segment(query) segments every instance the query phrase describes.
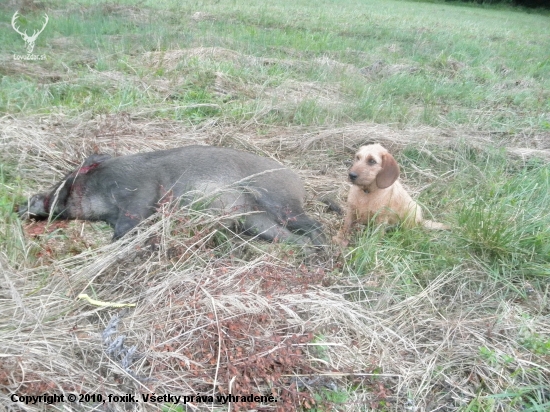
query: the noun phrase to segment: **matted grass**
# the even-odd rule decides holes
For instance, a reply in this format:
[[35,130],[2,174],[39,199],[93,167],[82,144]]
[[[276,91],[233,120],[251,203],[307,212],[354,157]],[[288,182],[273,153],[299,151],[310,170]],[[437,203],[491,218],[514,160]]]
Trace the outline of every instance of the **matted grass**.
[[[112,395],[170,394],[174,395],[269,394],[279,402],[233,403],[191,401],[186,405],[97,402],[25,406],[25,411],[60,410],[67,405],[77,410],[224,410],[542,411],[550,404],[549,242],[550,144],[548,39],[548,16],[501,9],[399,1],[324,1],[228,2],[130,1],[120,2],[51,0],[39,3],[9,1],[0,5],[0,75],[0,162],[0,405],[18,410],[8,396],[74,393]],[[191,144],[208,144],[234,147],[277,159],[301,174],[308,192],[307,212],[323,223],[329,238],[340,228],[341,217],[326,210],[320,199],[327,195],[343,203],[347,192],[346,169],[355,147],[376,140],[390,149],[401,165],[404,184],[432,217],[451,226],[451,231],[436,232],[368,227],[357,233],[345,251],[329,244],[325,256],[306,259],[296,247],[245,238],[225,227],[226,216],[212,216],[200,210],[162,210],[128,238],[110,244],[111,230],[105,224],[81,222],[21,223],[12,208],[26,196],[49,187],[90,153],[127,154]],[[30,32],[46,11],[51,21],[36,42],[35,53],[48,55],[45,61],[13,61],[13,54],[23,53],[24,43],[8,24],[18,7]],[[101,307],[78,298],[82,292],[97,300],[136,307]]]
[[[25,225],[24,236],[15,217],[3,221],[10,247],[5,250],[2,264],[9,276],[2,281],[9,293],[2,309],[4,319],[10,319],[1,340],[6,354],[17,354],[29,375],[5,375],[6,391],[17,382],[28,394],[48,390],[70,392],[211,394],[216,374],[216,391],[238,391],[273,392],[289,411],[318,401],[320,409],[338,406],[350,410],[365,408],[398,410],[411,405],[429,410],[439,405],[454,409],[479,404],[498,409],[546,403],[548,325],[545,320],[548,300],[548,208],[548,166],[543,162],[512,157],[513,151],[475,149],[492,141],[473,137],[464,140],[429,129],[393,132],[387,127],[367,123],[332,129],[277,128],[259,133],[254,129],[236,129],[232,124],[190,129],[180,122],[142,120],[128,116],[105,116],[92,119],[52,117],[37,127],[38,119],[3,119],[5,161],[19,165],[18,173],[35,187],[46,187],[74,165],[68,160],[97,146],[100,151],[124,154],[140,148],[159,149],[185,143],[216,143],[273,155],[301,172],[310,191],[309,212],[323,221],[329,235],[339,228],[339,217],[325,212],[314,196],[345,194],[345,164],[349,149],[372,137],[391,147],[404,169],[407,186],[423,189],[419,200],[439,219],[454,226],[450,232],[433,233],[418,229],[381,234],[380,229],[367,229],[339,259],[337,249],[329,249],[327,258],[316,264],[306,264],[292,248],[242,239],[228,232],[217,218],[195,212],[169,212],[145,225],[139,236],[111,245],[109,229],[102,225],[79,222],[49,227]],[[96,308],[76,298],[82,292],[106,302],[137,303],[136,309],[125,309],[116,334],[106,326],[122,309]],[[502,215],[489,226],[479,226],[479,219],[494,209]],[[108,347],[122,333],[128,343],[119,353]],[[160,250],[150,251],[145,240],[155,233],[160,240]],[[14,366],[11,355],[3,363],[5,372]],[[12,197],[23,190],[18,185],[8,190]],[[138,354],[122,363],[134,345]],[[514,202],[529,212],[518,216]],[[26,350],[25,338],[34,343],[31,354]],[[56,365],[42,363],[54,356]],[[198,409],[211,407],[194,401]]]

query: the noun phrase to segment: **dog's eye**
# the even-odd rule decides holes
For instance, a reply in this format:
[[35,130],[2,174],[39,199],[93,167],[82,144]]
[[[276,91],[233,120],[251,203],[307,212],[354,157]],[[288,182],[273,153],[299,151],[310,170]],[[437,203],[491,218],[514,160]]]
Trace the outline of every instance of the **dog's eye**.
[[374,165],[377,164],[376,160],[371,158],[372,159],[370,159],[366,162],[370,165]]
[[358,154],[356,157],[355,155],[355,160],[358,161],[360,160],[360,156]]

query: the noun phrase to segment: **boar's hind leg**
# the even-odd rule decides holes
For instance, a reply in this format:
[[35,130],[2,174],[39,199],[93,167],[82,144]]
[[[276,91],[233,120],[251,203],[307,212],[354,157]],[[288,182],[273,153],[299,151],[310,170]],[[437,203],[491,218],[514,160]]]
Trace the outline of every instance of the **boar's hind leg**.
[[262,213],[263,214],[255,214],[247,216],[244,222],[244,229],[248,234],[258,236],[263,239],[273,242],[289,242],[301,245],[310,245],[309,241],[300,236],[295,235],[286,228],[271,220],[267,215]]
[[326,245],[326,239],[324,234],[322,225],[318,222],[312,219],[303,213],[292,217],[287,217],[286,227],[292,231],[298,232],[303,234],[311,239],[312,244],[319,247],[325,245]]
[[147,207],[136,210],[120,209],[118,216],[114,225],[114,230],[113,241],[121,238],[128,232],[134,228],[144,219],[150,216],[154,213],[154,207]]

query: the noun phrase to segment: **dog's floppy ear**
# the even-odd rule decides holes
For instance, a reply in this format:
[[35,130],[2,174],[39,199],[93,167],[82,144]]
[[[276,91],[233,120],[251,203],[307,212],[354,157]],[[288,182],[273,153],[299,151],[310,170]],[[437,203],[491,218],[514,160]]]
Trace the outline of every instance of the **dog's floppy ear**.
[[384,153],[382,156],[382,168],[376,177],[376,184],[379,189],[384,189],[390,186],[398,179],[400,172],[398,164],[390,153]]

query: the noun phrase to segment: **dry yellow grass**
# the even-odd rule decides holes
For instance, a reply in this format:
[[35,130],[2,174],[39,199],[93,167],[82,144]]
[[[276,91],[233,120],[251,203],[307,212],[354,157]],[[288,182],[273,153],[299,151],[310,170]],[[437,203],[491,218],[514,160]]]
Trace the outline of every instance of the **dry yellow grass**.
[[[364,410],[365,405],[378,406],[385,402],[389,410],[433,410],[440,405],[461,405],[474,398],[481,381],[491,393],[504,392],[518,373],[527,385],[548,383],[549,364],[518,350],[518,338],[528,329],[550,334],[543,313],[548,304],[548,291],[531,293],[531,317],[525,318],[523,304],[499,299],[500,284],[485,285],[483,296],[472,292],[478,267],[467,265],[435,277],[421,293],[404,300],[381,273],[363,273],[356,276],[330,275],[341,271],[342,263],[332,251],[326,260],[307,266],[282,246],[247,240],[232,234],[219,237],[220,219],[195,212],[166,210],[143,225],[136,237],[109,244],[110,233],[90,223],[72,222],[62,236],[33,235],[30,229],[15,260],[0,252],[2,304],[0,308],[0,383],[5,393],[94,393],[113,394],[168,393],[186,395],[247,391],[275,394],[288,411],[313,402],[310,394],[327,389],[348,393],[344,410]],[[351,150],[367,141],[377,140],[395,151],[414,141],[422,151],[425,143],[451,145],[464,133],[426,128],[398,131],[389,127],[367,123],[335,128],[272,127],[259,136],[253,127],[215,124],[192,128],[173,121],[154,121],[127,114],[107,116],[2,118],[2,159],[15,167],[30,189],[46,188],[90,152],[106,152],[117,155],[197,143],[231,146],[275,157],[302,174],[310,194],[309,209],[334,233],[340,219],[325,212],[315,197],[328,193],[345,194],[345,163]],[[100,301],[137,304],[135,308],[96,307],[76,297],[83,292]],[[481,363],[478,356],[482,346],[499,358],[516,352],[512,362]],[[189,410],[219,410],[220,406],[191,402]],[[491,136],[469,137],[473,147],[491,142]],[[153,403],[130,406],[136,410],[159,410]],[[147,240],[155,235],[160,247],[151,251]],[[77,410],[94,410],[94,404],[79,404]],[[110,410],[125,410],[123,404],[110,404]],[[42,405],[29,405],[27,411],[43,410]],[[7,408],[11,400],[2,396],[0,402]],[[17,226],[12,232],[20,237],[25,236]],[[254,408],[249,404],[241,404],[241,409]],[[513,367],[514,375],[504,371]]]

